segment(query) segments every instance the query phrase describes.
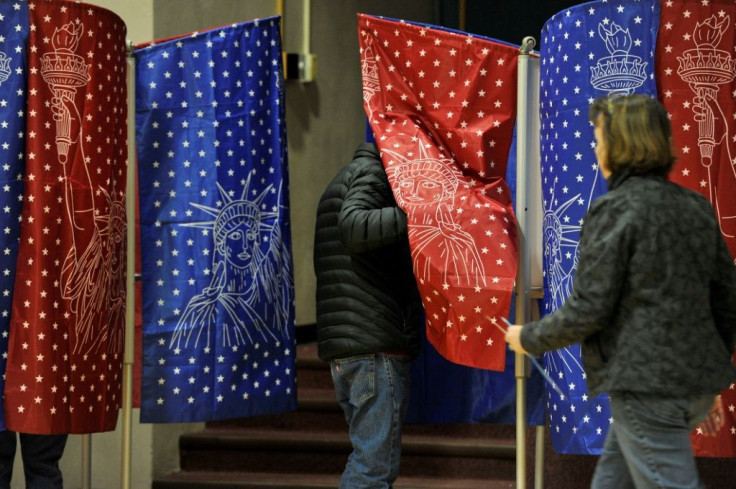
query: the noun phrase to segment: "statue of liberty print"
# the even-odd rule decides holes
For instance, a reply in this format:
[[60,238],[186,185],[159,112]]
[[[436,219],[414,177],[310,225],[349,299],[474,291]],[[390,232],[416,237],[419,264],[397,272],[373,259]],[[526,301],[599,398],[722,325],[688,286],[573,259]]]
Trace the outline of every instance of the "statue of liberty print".
[[[571,294],[575,274],[577,267],[578,250],[577,241],[564,235],[572,233],[579,233],[582,226],[563,224],[564,213],[580,196],[578,194],[562,204],[556,210],[552,206],[553,199],[549,199],[550,203],[545,210],[543,220],[544,242],[544,257],[546,264],[547,281],[551,300],[551,310],[555,310],[561,307],[566,298]],[[563,252],[565,256],[573,255],[574,259],[571,267],[564,266]]]
[[[103,187],[94,185],[89,169],[94,159],[87,154],[83,141],[89,140],[76,98],[77,90],[85,87],[90,80],[90,65],[76,51],[84,30],[84,24],[70,22],[55,30],[50,40],[53,50],[43,54],[41,58],[41,73],[53,94],[50,105],[56,122],[55,137],[58,161],[62,167],[63,200],[67,219],[64,223],[71,241],[63,259],[60,284],[61,296],[67,301],[69,309],[74,316],[73,353],[89,353],[97,351],[109,338],[117,338],[105,348],[110,353],[122,353],[122,341],[117,340],[123,336],[124,314],[109,313],[108,307],[111,294],[124,301],[124,247],[113,244],[123,242],[126,231],[124,202],[115,195],[109,195]],[[106,196],[106,206],[102,206],[97,200],[98,195]],[[110,270],[114,260],[119,272]],[[116,286],[120,290],[110,291],[110,286]],[[112,252],[121,254],[113,259]]]
[[232,199],[229,193],[218,184],[219,191],[224,206],[219,209],[193,203],[191,205],[212,216],[214,220],[183,224],[188,227],[195,227],[211,231],[214,249],[210,282],[201,292],[190,299],[175,328],[170,344],[173,350],[198,346],[201,342],[207,348],[219,345],[229,347],[253,343],[276,341],[289,335],[287,324],[292,296],[291,260],[282,241],[278,212],[263,211],[265,197],[275,189],[270,184],[254,200],[247,200],[250,176],[239,199]]
[[412,250],[415,274],[420,281],[442,280],[442,283],[449,283],[451,278],[454,283],[473,287],[486,285],[484,266],[473,237],[458,224],[454,220],[452,213],[454,208],[454,199],[460,179],[460,173],[449,159],[429,158],[420,143],[418,159],[410,159],[389,150],[383,151],[401,163],[387,169],[388,176],[393,179],[397,201],[402,209],[407,213],[409,224],[408,232]]

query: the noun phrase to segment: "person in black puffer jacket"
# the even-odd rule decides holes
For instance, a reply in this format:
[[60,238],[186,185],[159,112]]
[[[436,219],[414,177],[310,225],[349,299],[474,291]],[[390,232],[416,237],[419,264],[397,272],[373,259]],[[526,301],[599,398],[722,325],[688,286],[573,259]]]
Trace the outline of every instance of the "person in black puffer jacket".
[[600,99],[591,106],[590,119],[595,125],[596,155],[609,192],[595,201],[586,215],[579,243],[579,265],[571,294],[560,309],[536,322],[509,328],[506,338],[514,351],[537,354],[580,342],[590,395],[608,392],[613,419],[592,483],[592,489],[636,488],[641,489],[667,488],[702,489],[690,444],[690,430],[705,418],[702,430],[710,435],[722,426],[724,411],[718,393],[736,379],[732,356],[736,342],[736,270],[710,203],[703,196],[667,180],[674,161],[670,145],[671,132],[667,112],[655,99],[641,94]]
[[359,146],[351,162],[340,171],[323,193],[318,207],[314,248],[314,266],[317,278],[317,325],[319,357],[329,362],[337,397],[346,417],[353,449],[342,476],[340,488],[390,488],[398,475],[401,447],[401,429],[408,405],[410,361],[418,354],[421,304],[413,271],[408,239],[406,214],[397,206],[375,144],[365,143]]

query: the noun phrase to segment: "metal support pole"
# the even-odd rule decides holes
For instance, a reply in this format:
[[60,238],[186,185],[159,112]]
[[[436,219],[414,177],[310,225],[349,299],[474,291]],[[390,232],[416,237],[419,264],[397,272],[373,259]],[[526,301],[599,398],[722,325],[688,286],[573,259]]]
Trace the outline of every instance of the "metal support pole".
[[287,49],[286,28],[286,14],[284,6],[284,0],[276,0],[275,8],[277,13],[281,18],[282,59],[284,70],[284,78],[288,80],[297,80],[301,82],[311,82],[315,80],[317,65],[316,55],[311,52],[311,0],[300,0],[298,6],[291,6],[290,15],[301,15],[301,21],[295,34],[292,38],[292,43],[296,37],[296,33],[300,34],[296,51]]
[[285,31],[286,33],[285,24],[285,11],[284,0],[275,0],[275,7],[274,5],[276,15],[280,16],[281,18],[280,22],[281,26],[281,34],[282,48],[285,52],[284,45],[285,47]]
[[92,456],[91,444],[92,444],[92,434],[84,434],[82,437],[82,445],[81,468],[82,475],[81,478],[81,489],[91,489],[91,478]]
[[545,445],[545,429],[544,424],[536,427],[535,434],[536,432],[535,447],[535,466],[534,489],[543,489],[544,483],[544,463],[545,459],[544,455]]
[[[535,466],[534,489],[543,489],[544,485],[545,446],[545,427],[544,423],[536,427],[535,452]],[[533,287],[531,292],[532,294],[532,302],[543,298],[543,291]],[[531,313],[532,315],[531,319],[534,321],[540,319],[540,312],[538,307],[532,307]],[[534,103],[538,103],[538,100],[534,99]]]
[[133,373],[133,367],[135,359],[134,351],[135,325],[135,267],[136,245],[135,241],[136,203],[136,157],[135,134],[135,60],[133,56],[133,45],[129,41],[127,52],[127,146],[126,199],[127,235],[125,340],[123,364],[123,394],[121,467],[121,489],[130,489],[131,485],[132,425]]
[[311,0],[302,0],[302,40],[300,53],[307,54],[311,53]]
[[[530,100],[530,93],[538,88],[533,86],[530,68],[530,53],[536,43],[533,37],[526,37],[522,42],[518,59],[517,108],[517,167],[516,214],[518,225],[518,267],[516,283],[516,324],[522,324],[530,319],[530,282],[531,274],[529,244],[527,240],[529,223],[529,192],[527,180],[532,150],[532,138],[536,136],[530,129],[530,122],[535,112]],[[530,364],[525,355],[515,354],[516,398],[516,489],[526,489],[526,381],[530,373]]]
[[459,0],[458,5],[458,29],[462,31],[466,30],[467,6],[467,0]]
[[[529,362],[525,356],[517,353],[515,356],[515,366],[516,388],[517,392],[516,399],[516,416],[517,420],[516,425],[516,489],[526,489],[526,383],[526,379],[529,375]],[[519,306],[517,298],[517,318],[518,316]]]

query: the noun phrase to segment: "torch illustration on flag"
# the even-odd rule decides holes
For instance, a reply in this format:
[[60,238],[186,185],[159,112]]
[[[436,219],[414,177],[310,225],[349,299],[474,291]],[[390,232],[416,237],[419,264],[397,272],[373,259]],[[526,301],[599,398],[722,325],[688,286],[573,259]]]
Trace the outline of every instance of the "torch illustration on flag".
[[598,26],[598,33],[605,43],[609,56],[600,58],[595,66],[591,66],[591,83],[596,89],[624,95],[630,94],[643,84],[647,77],[646,67],[648,63],[643,61],[641,57],[631,54],[630,51],[633,45],[630,30],[624,28],[612,21],[610,28],[606,29],[606,23],[600,22]]
[[[660,3],[656,0],[645,0],[638,2],[588,2],[562,11],[548,20],[542,30],[540,71],[540,134],[541,178],[544,215],[544,300],[545,314],[558,310],[572,292],[578,265],[578,243],[586,213],[595,200],[606,192],[606,181],[602,176],[596,159],[593,133],[588,116],[589,106],[597,97],[656,93],[654,49],[656,45]],[[566,396],[547,388],[548,414],[552,446],[558,453],[599,454],[612,421],[607,396],[589,396],[578,344],[545,354],[545,367]]]
[[[736,110],[736,61],[734,53],[736,48],[736,3],[729,1],[666,0],[661,2],[662,13],[657,44],[657,68],[655,72],[658,96],[668,113],[672,130],[672,143],[678,159],[669,177],[671,181],[700,194],[712,204],[722,234],[732,255],[736,256],[736,137],[736,118],[732,117]],[[727,408],[724,426],[713,436],[705,436],[699,428],[691,433],[693,452],[698,457],[736,457],[736,383],[721,392],[723,406]]]
[[70,145],[74,142],[72,138],[72,116],[66,102],[73,106],[77,89],[87,84],[90,79],[89,67],[82,56],[74,54],[83,31],[83,24],[74,25],[71,21],[62,27],[56,29],[51,40],[54,51],[44,54],[41,58],[41,71],[43,78],[51,87],[54,95],[52,106],[54,107],[57,133],[56,140],[59,162],[66,164]]
[[701,162],[708,170],[709,201],[713,202],[710,167],[712,163],[714,149],[721,139],[715,132],[715,124],[716,118],[714,108],[720,112],[717,116],[722,120],[726,120],[718,102],[719,85],[729,84],[736,76],[736,60],[732,58],[729,52],[718,48],[724,33],[729,25],[729,16],[724,16],[719,23],[714,15],[709,18],[696,24],[692,38],[697,48],[687,50],[677,57],[679,64],[677,74],[687,83],[696,95],[693,101],[699,133],[698,144],[700,150]]
[[[51,108],[56,125],[55,139],[57,150],[57,159],[61,163],[65,205],[72,243],[64,259],[60,284],[62,297],[69,301],[70,308],[77,318],[74,351],[90,352],[109,340],[110,351],[119,352],[122,346],[120,324],[122,317],[119,312],[122,294],[122,272],[118,258],[111,255],[122,253],[121,245],[125,231],[123,202],[113,187],[111,192],[103,188],[96,189],[89,169],[92,159],[81,144],[79,150],[83,165],[71,165],[69,154],[72,146],[79,143],[85,130],[80,111],[75,102],[77,90],[87,85],[91,78],[89,72],[91,67],[76,51],[84,30],[84,23],[69,22],[55,29],[50,41],[54,50],[41,55],[41,76],[52,92]],[[105,210],[99,209],[94,194],[105,195]],[[99,319],[107,314],[108,306],[113,312],[111,318],[115,323],[114,328],[109,321]],[[94,217],[90,222],[82,218],[83,213]],[[107,288],[108,283],[113,285],[112,289]]]
[[[8,347],[4,403],[7,427],[14,431],[38,434],[61,433],[86,433],[114,430],[121,402],[126,263],[126,222],[125,203],[127,152],[126,26],[120,17],[108,10],[76,2],[46,1],[27,4],[27,63],[17,97],[23,96],[26,141],[19,155],[24,156],[23,198],[19,230],[18,249]],[[3,85],[14,82],[15,72]]]
[[378,65],[372,47],[373,39],[367,38],[365,41],[365,46],[361,65],[363,88],[363,98],[368,117],[369,122],[373,120],[373,110],[371,100],[377,92],[380,92],[380,81],[378,75]]

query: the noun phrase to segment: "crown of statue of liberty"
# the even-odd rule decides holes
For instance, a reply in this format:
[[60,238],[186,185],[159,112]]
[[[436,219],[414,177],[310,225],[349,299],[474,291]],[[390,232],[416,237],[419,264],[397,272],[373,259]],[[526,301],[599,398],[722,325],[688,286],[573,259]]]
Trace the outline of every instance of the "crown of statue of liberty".
[[267,231],[273,229],[274,223],[265,221],[271,221],[279,217],[278,211],[268,212],[261,210],[264,205],[264,201],[268,194],[273,191],[273,184],[268,185],[261,193],[251,200],[246,199],[252,178],[250,174],[243,186],[240,198],[234,198],[217,182],[217,186],[224,206],[220,208],[195,203],[191,203],[192,206],[214,217],[214,220],[185,223],[180,224],[186,227],[193,227],[212,230],[214,239],[216,243],[221,241],[226,233],[233,228],[233,224],[249,221],[257,223],[258,229]]

